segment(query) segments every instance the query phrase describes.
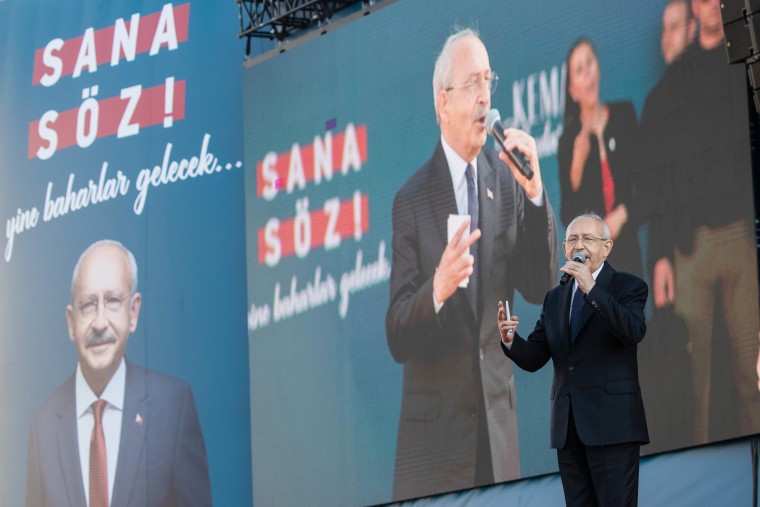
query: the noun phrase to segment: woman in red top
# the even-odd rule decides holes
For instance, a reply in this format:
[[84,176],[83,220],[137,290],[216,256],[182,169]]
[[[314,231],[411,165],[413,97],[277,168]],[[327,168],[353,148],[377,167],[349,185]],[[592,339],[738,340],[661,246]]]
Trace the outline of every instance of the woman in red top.
[[634,149],[638,128],[635,110],[630,101],[605,103],[600,100],[600,68],[595,48],[589,39],[581,38],[573,45],[568,53],[563,134],[560,138],[558,149],[559,176],[561,188],[561,218],[565,224],[584,211],[593,210],[600,214],[609,228],[614,241],[616,254],[612,262],[617,269],[642,276],[643,270],[638,238],[638,222],[634,217],[636,195]]

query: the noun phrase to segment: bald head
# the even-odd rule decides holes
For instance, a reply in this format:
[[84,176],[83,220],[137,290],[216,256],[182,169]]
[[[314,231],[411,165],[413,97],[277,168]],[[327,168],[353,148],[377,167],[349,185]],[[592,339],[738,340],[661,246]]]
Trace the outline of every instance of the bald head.
[[94,255],[96,258],[102,255],[108,255],[118,264],[120,265],[119,256],[123,256],[125,275],[128,280],[130,294],[137,292],[137,283],[138,269],[134,255],[118,241],[108,239],[104,239],[91,244],[80,256],[75,266],[72,277],[71,286],[71,296],[73,302],[76,283],[83,265],[89,256]]

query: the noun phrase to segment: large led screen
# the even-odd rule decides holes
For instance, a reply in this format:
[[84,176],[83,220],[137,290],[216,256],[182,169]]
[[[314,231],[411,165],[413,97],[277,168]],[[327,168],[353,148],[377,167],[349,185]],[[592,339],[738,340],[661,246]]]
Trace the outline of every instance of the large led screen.
[[[507,298],[526,336],[538,318],[543,294],[558,281],[556,266],[545,266],[546,248],[560,248],[569,220],[588,209],[601,213],[613,232],[614,246],[608,262],[617,269],[637,274],[649,283],[648,333],[638,348],[639,373],[651,440],[641,451],[650,454],[755,433],[760,429],[757,383],[758,329],[757,277],[745,74],[742,66],[729,66],[722,43],[703,50],[701,35],[713,30],[716,11],[699,13],[702,26],[684,33],[685,53],[666,65],[660,40],[665,2],[537,2],[393,2],[313,39],[252,63],[243,73],[252,460],[255,501],[266,503],[374,504],[476,486],[474,431],[489,432],[492,483],[556,472],[556,457],[549,445],[551,366],[531,374],[512,366],[499,347],[498,334],[461,354],[450,353],[446,341],[436,342],[421,316],[416,349],[397,348],[391,304],[391,272],[414,263],[428,266],[407,283],[431,295],[405,311],[431,316],[433,271],[446,243],[428,229],[445,223],[445,215],[427,222],[410,213],[392,217],[394,207],[409,197],[398,195],[416,171],[435,155],[440,134],[434,109],[433,68],[446,37],[459,27],[475,28],[487,48],[491,67],[501,78],[490,100],[506,125],[528,131],[536,140],[543,184],[557,227],[547,246],[541,227],[530,226],[495,240],[505,249],[493,253],[494,284],[502,286],[482,301],[476,325],[495,328],[497,300]],[[417,179],[411,183],[423,189],[408,208],[435,206],[435,182]],[[412,245],[394,241],[394,229],[430,233],[431,241]],[[594,62],[586,77],[567,59],[581,46]],[[602,119],[594,124],[580,107],[590,89]],[[456,400],[441,394],[446,383],[476,386]],[[526,246],[514,238],[543,245],[532,256],[509,253]],[[508,199],[504,193],[489,187],[478,190],[494,200]],[[572,165],[582,151],[586,174],[579,178]],[[512,196],[523,210],[531,206],[520,192]],[[444,471],[426,473],[438,463],[457,463]],[[472,425],[483,402],[488,419]],[[603,182],[611,171],[614,190]]]
[[[111,505],[158,505],[168,497],[181,504],[250,505],[251,480],[245,288],[242,146],[240,99],[241,56],[236,6],[192,1],[29,2],[8,0],[0,2],[0,45],[3,49],[0,95],[0,209],[3,225],[2,258],[0,262],[0,401],[5,409],[0,428],[0,505],[87,505],[90,461],[86,458],[95,413],[86,402],[97,395],[108,402],[103,417]],[[135,271],[115,243],[101,244],[74,273],[80,254],[100,240],[117,241],[133,254]]]

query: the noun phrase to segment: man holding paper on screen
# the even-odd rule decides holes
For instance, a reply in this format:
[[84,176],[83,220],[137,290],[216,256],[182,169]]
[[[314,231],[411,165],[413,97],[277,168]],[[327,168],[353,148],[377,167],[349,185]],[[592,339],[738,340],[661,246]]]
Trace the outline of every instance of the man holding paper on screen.
[[512,298],[515,288],[530,302],[540,302],[546,290],[556,283],[557,252],[555,219],[542,183],[535,140],[523,131],[507,128],[504,149],[522,152],[536,172],[530,181],[499,152],[485,148],[486,136],[485,119],[498,78],[491,68],[487,50],[474,30],[462,30],[448,37],[435,65],[433,84],[436,114],[441,134],[431,159],[415,172],[395,197],[393,208],[393,258],[386,328],[389,347],[395,360],[404,365],[403,395],[398,434],[393,499],[398,500],[517,479],[520,475],[514,385],[511,364],[498,354],[496,322],[482,315],[494,310],[499,298]]

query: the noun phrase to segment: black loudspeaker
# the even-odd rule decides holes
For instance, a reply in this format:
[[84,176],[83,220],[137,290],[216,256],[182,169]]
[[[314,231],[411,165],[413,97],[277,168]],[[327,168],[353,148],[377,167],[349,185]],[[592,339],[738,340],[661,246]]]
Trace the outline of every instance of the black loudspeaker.
[[738,20],[744,18],[747,13],[747,0],[722,0],[720,4],[722,20],[724,25],[725,26]]
[[734,64],[742,62],[746,63],[749,84],[752,90],[752,97],[756,112],[760,114],[760,0],[721,0],[720,5],[722,21],[724,29],[726,51],[729,63]]
[[725,42],[729,63],[738,63],[754,57],[760,54],[760,0],[722,0],[720,5],[722,20],[724,26]]
[[725,42],[729,64],[742,62],[758,53],[758,49],[757,40],[752,22],[754,16],[748,16],[724,24]]

